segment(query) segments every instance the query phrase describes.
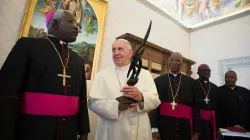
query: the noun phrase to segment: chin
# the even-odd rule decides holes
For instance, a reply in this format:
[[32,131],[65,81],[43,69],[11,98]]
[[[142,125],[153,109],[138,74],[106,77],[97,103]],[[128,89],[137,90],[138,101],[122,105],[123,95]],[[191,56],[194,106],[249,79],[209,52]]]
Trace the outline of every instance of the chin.
[[121,63],[115,63],[115,65],[120,67],[124,65]]
[[179,69],[171,69],[171,72],[175,72],[174,73],[179,71],[177,70]]
[[226,83],[227,85],[231,86],[235,85],[232,83]]
[[118,63],[115,63],[116,66],[120,66],[122,64]]
[[74,38],[70,38],[68,42],[75,42],[76,41],[76,37]]

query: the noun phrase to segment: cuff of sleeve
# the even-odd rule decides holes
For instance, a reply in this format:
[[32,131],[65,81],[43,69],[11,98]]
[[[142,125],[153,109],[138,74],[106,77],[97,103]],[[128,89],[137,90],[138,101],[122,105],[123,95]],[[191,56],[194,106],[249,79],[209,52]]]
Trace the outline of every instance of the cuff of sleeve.
[[152,133],[157,132],[158,132],[158,128],[152,128]]
[[118,112],[118,121],[121,121],[123,117],[124,113],[124,111],[120,111],[119,108],[119,101],[118,104],[117,108]]
[[140,102],[138,103],[137,104],[137,108],[138,112],[140,112],[144,111],[144,102]]
[[77,135],[82,136],[87,136],[88,134],[89,133],[78,132]]

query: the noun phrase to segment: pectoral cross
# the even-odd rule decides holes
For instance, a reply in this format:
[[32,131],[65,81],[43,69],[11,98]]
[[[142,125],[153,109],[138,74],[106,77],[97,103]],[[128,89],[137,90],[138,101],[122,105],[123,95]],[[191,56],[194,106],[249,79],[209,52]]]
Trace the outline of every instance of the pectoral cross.
[[206,98],[204,100],[206,103],[207,105],[209,101],[210,101],[206,95]]
[[56,75],[63,78],[63,86],[67,85],[66,84],[66,78],[71,78],[71,76],[67,75],[66,74],[66,69],[64,67],[63,72],[63,74],[58,74]]
[[175,105],[176,107],[177,103],[176,104],[174,100],[172,103],[170,103],[172,106],[172,110],[175,110]]

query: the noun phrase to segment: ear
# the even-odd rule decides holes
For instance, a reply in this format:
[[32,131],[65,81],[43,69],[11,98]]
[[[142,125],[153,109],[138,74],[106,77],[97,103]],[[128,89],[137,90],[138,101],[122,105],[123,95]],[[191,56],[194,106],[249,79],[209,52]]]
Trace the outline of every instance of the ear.
[[198,69],[197,74],[200,75],[200,71]]
[[52,27],[55,31],[56,30],[59,28],[60,22],[59,20],[54,19],[52,22]]
[[181,59],[181,66],[183,63],[183,59]]
[[169,66],[170,60],[170,58],[168,58],[167,61],[167,66]]
[[132,50],[129,50],[130,57],[132,57],[133,53],[135,52],[131,49]]

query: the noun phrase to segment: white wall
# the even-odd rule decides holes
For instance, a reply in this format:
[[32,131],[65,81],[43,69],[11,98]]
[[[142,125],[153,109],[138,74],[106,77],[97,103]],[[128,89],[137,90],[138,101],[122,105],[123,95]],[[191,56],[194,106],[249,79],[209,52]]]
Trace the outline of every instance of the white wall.
[[150,21],[151,19],[153,23],[152,22],[151,34],[147,40],[158,45],[164,47],[173,51],[177,51],[181,53],[186,57],[188,57],[188,33],[173,23],[136,0],[108,0],[109,4],[106,27],[103,49],[103,55],[102,60],[101,69],[113,63],[111,57],[112,54],[111,47],[116,37],[128,32],[143,38],[145,34]]
[[204,63],[208,64],[212,70],[211,81],[217,84],[217,85],[221,85],[219,69],[218,64],[219,66],[219,60],[239,57],[244,56],[250,56],[250,35],[249,37],[250,29],[250,15],[244,17],[225,23],[208,28],[198,31],[194,32],[190,34],[191,50],[191,59],[197,62],[197,65],[194,66],[193,73],[194,71],[193,77],[197,77],[196,71],[199,64]]

